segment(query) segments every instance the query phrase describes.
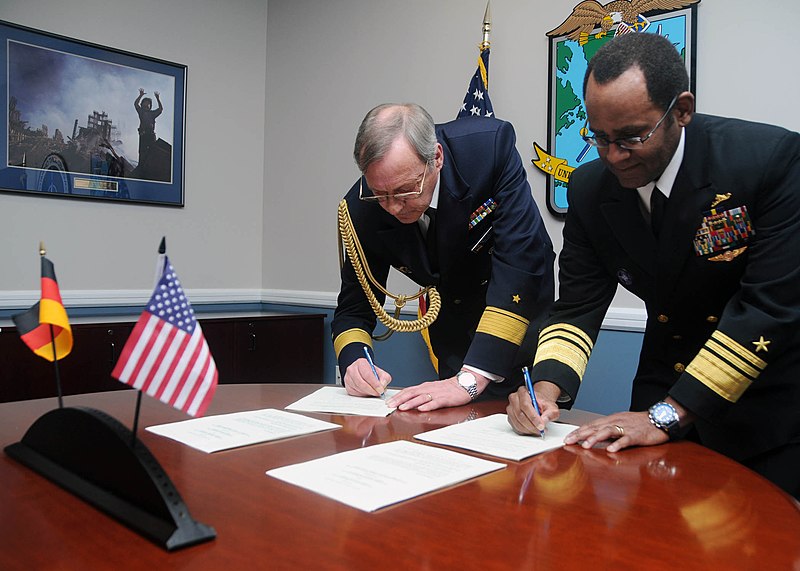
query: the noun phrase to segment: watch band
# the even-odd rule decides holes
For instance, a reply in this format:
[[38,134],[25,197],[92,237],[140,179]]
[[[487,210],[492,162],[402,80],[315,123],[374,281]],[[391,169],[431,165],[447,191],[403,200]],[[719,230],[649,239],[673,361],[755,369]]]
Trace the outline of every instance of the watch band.
[[[456,375],[457,381],[459,385],[470,395],[471,400],[475,400],[478,396],[477,383],[474,374],[468,371],[459,371]],[[460,381],[462,376],[467,376],[471,379],[471,383],[464,384]]]

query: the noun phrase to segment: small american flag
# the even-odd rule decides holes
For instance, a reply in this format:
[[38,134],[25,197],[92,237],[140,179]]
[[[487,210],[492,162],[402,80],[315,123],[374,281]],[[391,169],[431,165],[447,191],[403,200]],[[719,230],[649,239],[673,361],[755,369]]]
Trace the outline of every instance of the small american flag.
[[114,378],[193,416],[201,416],[209,405],[217,386],[218,371],[192,307],[186,297],[173,267],[165,255],[161,274],[152,296],[136,324],[124,347],[112,374]]

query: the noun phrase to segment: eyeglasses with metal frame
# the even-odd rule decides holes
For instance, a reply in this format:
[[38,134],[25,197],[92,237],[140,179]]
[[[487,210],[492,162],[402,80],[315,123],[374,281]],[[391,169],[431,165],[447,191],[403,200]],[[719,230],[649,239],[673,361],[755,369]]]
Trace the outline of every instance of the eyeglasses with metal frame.
[[[613,140],[610,140],[604,137],[595,135],[588,136],[582,135],[583,140],[590,145],[597,148],[606,148],[613,144],[615,144],[622,149],[629,150],[636,150],[642,147],[647,140],[653,135],[668,115],[677,101],[678,94],[672,100],[665,112],[650,132],[643,137],[636,136],[634,137],[624,137]],[[588,132],[588,117],[581,132],[583,133]]]
[[423,191],[426,174],[431,162],[429,161],[425,163],[424,171],[421,176],[421,180],[419,184],[419,190],[404,192],[400,192],[375,195],[374,194],[365,196],[363,193],[363,182],[365,178],[363,174],[360,179],[359,194],[359,199],[366,202],[385,202],[390,199],[403,200],[420,196]]

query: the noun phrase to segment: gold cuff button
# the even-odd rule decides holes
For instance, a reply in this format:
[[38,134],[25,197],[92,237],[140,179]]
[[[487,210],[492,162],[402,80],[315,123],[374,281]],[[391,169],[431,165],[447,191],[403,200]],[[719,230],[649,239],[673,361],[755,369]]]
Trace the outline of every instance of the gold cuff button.
[[660,314],[657,316],[657,320],[661,323],[667,323],[669,320],[668,316],[664,315],[665,314]]
[[720,319],[716,316],[711,315],[706,318],[706,321],[710,323],[717,323],[719,320]]
[[685,370],[685,366],[681,363],[676,363],[674,366],[674,370],[679,373],[683,373]]

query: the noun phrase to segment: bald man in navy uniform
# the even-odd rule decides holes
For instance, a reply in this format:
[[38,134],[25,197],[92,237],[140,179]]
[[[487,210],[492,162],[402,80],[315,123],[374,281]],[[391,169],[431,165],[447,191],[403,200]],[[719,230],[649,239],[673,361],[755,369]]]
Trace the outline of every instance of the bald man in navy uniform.
[[[538,326],[554,298],[553,248],[531,194],[522,162],[515,147],[515,133],[510,123],[490,118],[465,118],[436,126],[426,110],[414,104],[388,104],[375,107],[363,120],[356,139],[354,157],[363,175],[344,197],[372,274],[384,286],[391,266],[397,268],[421,286],[436,286],[442,298],[441,313],[429,329],[431,345],[437,360],[439,381],[425,382],[405,389],[388,401],[389,406],[427,410],[465,404],[481,394],[506,395],[521,383],[521,366],[530,364]],[[332,325],[334,345],[347,393],[369,397],[381,393],[392,379],[390,374],[377,367],[377,378],[363,352],[372,350],[371,334],[377,320],[355,275],[350,259],[342,269],[342,285]]]

